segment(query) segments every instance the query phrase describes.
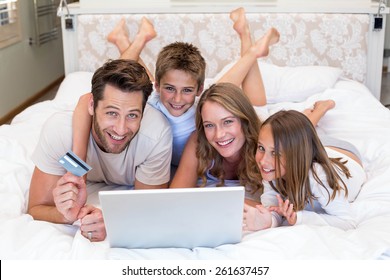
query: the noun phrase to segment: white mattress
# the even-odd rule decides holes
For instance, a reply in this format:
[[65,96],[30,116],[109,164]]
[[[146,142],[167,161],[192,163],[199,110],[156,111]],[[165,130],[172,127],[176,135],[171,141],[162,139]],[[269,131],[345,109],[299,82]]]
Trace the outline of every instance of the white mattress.
[[[319,122],[319,128],[328,134],[351,142],[360,150],[368,179],[353,206],[358,216],[358,227],[353,230],[345,231],[329,226],[315,226],[301,225],[275,228],[253,233],[245,233],[241,243],[234,245],[225,245],[215,248],[175,249],[131,249],[110,248],[107,241],[92,243],[81,236],[78,225],[60,225],[34,220],[26,212],[28,197],[29,183],[34,166],[30,158],[38,139],[41,126],[51,114],[60,110],[72,110],[77,102],[77,96],[89,91],[91,73],[78,72],[67,76],[54,100],[39,103],[25,110],[14,119],[11,125],[1,125],[0,130],[0,259],[165,259],[170,260],[199,259],[203,260],[218,259],[262,259],[266,260],[307,259],[390,259],[390,111],[381,105],[362,84],[350,81],[339,81],[331,88],[310,96],[301,102],[285,101],[267,106],[270,114],[285,107],[300,110],[312,105],[315,100],[333,98],[337,105]],[[90,202],[97,203],[97,187],[107,188],[98,184],[88,187]]]

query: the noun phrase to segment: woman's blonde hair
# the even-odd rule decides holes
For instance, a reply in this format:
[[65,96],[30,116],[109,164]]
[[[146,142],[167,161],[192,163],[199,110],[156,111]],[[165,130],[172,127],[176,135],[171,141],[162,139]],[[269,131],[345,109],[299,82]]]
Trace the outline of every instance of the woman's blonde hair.
[[261,178],[255,159],[255,155],[257,147],[258,134],[261,123],[254,109],[249,100],[239,87],[230,83],[219,83],[213,85],[202,94],[197,107],[196,116],[196,127],[198,134],[196,155],[199,160],[198,169],[198,176],[202,178],[202,187],[206,184],[206,177],[205,173],[213,161],[214,162],[213,171],[215,171],[215,175],[220,181],[220,185],[224,185],[223,157],[216,151],[208,141],[205,134],[202,117],[202,112],[203,106],[207,101],[219,104],[236,117],[240,119],[241,124],[241,128],[246,140],[241,150],[242,158],[237,170],[237,174],[241,184],[251,188],[253,192],[262,187]]
[[[335,198],[336,194],[342,190],[347,194],[347,187],[336,170],[336,168],[347,176],[347,178],[351,177],[349,170],[345,165],[346,161],[342,162],[340,158],[329,158],[318,136],[314,127],[308,118],[303,114],[297,111],[291,110],[287,111],[280,111],[269,117],[261,126],[269,125],[271,129],[274,140],[276,178],[275,183],[271,182],[272,187],[285,198],[288,198],[293,205],[295,211],[303,210],[308,202],[312,205],[315,198],[311,191],[310,184],[310,171],[315,179],[326,191],[325,183],[320,180],[317,171],[315,164],[319,164],[323,169],[326,175],[327,180],[327,184],[333,191],[331,195],[327,190],[329,197],[328,203]],[[281,179],[280,172],[280,168],[281,164],[280,159],[281,154],[284,156],[286,174]]]

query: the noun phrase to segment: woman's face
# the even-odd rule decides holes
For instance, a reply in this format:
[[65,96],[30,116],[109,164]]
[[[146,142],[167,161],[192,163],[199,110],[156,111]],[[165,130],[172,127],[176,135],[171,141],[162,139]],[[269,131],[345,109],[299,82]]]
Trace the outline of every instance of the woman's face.
[[241,150],[246,140],[242,130],[241,120],[216,102],[206,101],[204,104],[201,112],[205,134],[208,141],[217,151],[221,156],[228,160],[236,160],[241,157]]
[[[261,128],[259,135],[258,142],[258,148],[256,154],[256,161],[260,170],[262,178],[267,181],[271,181],[277,178],[276,172],[276,163],[275,159],[277,155],[276,156],[274,145],[274,140],[272,132],[270,125],[267,124]],[[284,176],[286,172],[285,167],[285,158],[283,155],[283,151],[279,151],[279,156],[281,165],[280,168],[280,177]]]

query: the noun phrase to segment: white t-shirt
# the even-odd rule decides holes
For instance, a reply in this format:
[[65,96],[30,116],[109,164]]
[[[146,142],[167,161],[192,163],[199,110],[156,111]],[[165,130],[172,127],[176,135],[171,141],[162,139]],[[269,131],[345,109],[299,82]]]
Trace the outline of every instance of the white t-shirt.
[[[95,182],[104,182],[108,185],[120,185],[133,186],[135,179],[145,184],[156,185],[167,183],[170,178],[170,166],[172,150],[172,137],[170,125],[162,114],[150,106],[146,105],[141,124],[140,129],[127,148],[120,154],[105,153],[98,147],[91,134],[87,154],[87,163],[93,168],[87,175],[88,181]],[[42,171],[49,174],[58,175],[62,175],[67,172],[58,162],[59,158],[72,148],[72,112],[61,112],[53,115],[45,124],[42,130],[39,142],[33,154],[32,158],[37,167]]]
[[149,104],[158,110],[163,113],[168,120],[171,126],[172,132],[173,141],[172,156],[172,165],[177,167],[178,165],[186,143],[189,137],[194,130],[195,132],[195,120],[196,108],[199,98],[197,97],[193,106],[188,109],[183,115],[176,117],[171,115],[169,112],[161,102],[160,99],[160,95],[154,91],[149,98],[148,101]]
[[[366,175],[363,168],[355,161],[343,154],[330,148],[325,147],[328,156],[332,158],[341,158],[349,161],[345,164],[353,177],[347,179],[345,175],[336,168],[343,181],[346,185],[348,189],[348,194],[347,198],[344,191],[339,192],[334,199],[328,203],[329,199],[328,191],[331,197],[333,190],[327,184],[326,175],[322,167],[318,164],[315,165],[316,171],[320,180],[325,184],[326,189],[319,184],[310,173],[310,183],[311,191],[317,199],[313,200],[313,207],[308,203],[303,211],[297,211],[297,220],[296,224],[329,225],[337,227],[345,230],[354,228],[356,227],[354,215],[350,203],[354,201],[358,195],[362,186],[366,179]],[[278,202],[276,196],[277,192],[272,188],[269,182],[264,182],[264,192],[261,198],[262,204],[266,207],[273,206],[277,206]],[[273,226],[280,226],[283,222],[282,217],[272,211],[273,219]]]

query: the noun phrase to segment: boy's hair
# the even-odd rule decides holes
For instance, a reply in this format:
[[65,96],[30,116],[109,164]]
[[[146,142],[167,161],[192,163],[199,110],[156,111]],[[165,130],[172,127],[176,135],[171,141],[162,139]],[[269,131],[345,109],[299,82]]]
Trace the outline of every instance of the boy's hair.
[[110,85],[124,92],[143,91],[143,100],[142,109],[145,107],[147,100],[153,89],[152,83],[144,67],[135,60],[117,59],[107,61],[105,64],[96,70],[92,78],[92,90],[94,105],[94,110],[98,106],[98,101],[104,99],[104,90],[106,85]]
[[214,166],[215,176],[222,181],[219,185],[224,185],[223,158],[208,141],[205,134],[202,116],[202,110],[206,101],[214,102],[220,105],[239,119],[241,123],[242,132],[245,136],[245,142],[241,150],[242,159],[237,169],[237,173],[241,184],[251,188],[254,193],[259,189],[263,190],[262,179],[256,163],[255,156],[257,148],[258,138],[258,134],[261,123],[252,105],[247,97],[238,86],[230,83],[219,83],[213,85],[202,94],[197,107],[196,116],[196,129],[198,133],[197,143],[198,142],[196,154],[199,160],[198,169],[198,176],[202,178],[202,186],[205,186],[207,180],[205,174],[211,163],[214,162]]
[[[336,170],[336,169],[345,174],[348,179],[351,176],[344,162],[339,158],[329,158],[319,138],[313,125],[310,121],[303,113],[294,110],[280,111],[272,115],[264,122],[262,126],[269,125],[271,129],[274,141],[275,163],[276,175],[275,184],[271,182],[272,187],[285,198],[288,198],[293,205],[296,212],[304,209],[307,203],[313,204],[313,200],[317,198],[312,194],[310,186],[310,172],[314,178],[324,189],[328,193],[329,197],[328,203],[335,198],[336,194],[341,190],[345,191],[346,196],[348,192],[347,187]],[[327,182],[322,182],[319,178],[315,164],[319,164],[322,168],[326,175]],[[285,174],[283,178],[280,177],[281,155],[285,158]],[[333,189],[333,193],[329,195],[326,185]]]
[[161,78],[170,70],[180,70],[190,74],[197,82],[198,86],[198,89],[203,86],[205,78],[206,63],[200,52],[198,48],[193,45],[189,43],[183,42],[176,42],[168,45],[163,48],[159,53],[157,58],[156,65],[155,78],[157,83],[160,83]]

